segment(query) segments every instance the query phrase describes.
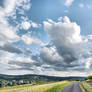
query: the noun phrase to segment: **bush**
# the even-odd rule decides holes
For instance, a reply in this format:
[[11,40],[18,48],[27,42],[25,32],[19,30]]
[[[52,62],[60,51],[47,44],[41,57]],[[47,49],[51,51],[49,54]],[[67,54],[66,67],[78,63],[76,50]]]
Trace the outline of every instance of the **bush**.
[[92,75],[88,76],[87,80],[88,79],[92,79]]

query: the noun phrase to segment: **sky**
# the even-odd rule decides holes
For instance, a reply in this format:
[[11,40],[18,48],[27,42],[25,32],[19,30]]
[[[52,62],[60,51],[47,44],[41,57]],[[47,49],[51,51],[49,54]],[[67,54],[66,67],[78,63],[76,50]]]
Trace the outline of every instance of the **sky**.
[[10,0],[0,0],[0,74],[18,75],[29,74],[47,75],[52,76],[87,76],[92,74],[92,44],[92,1],[90,0]]

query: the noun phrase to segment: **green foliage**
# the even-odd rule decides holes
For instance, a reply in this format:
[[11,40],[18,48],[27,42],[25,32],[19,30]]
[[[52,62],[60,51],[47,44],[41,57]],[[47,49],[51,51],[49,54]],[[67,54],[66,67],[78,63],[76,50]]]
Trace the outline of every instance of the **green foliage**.
[[92,79],[92,75],[88,76],[87,80],[88,79]]
[[87,78],[85,78],[85,81],[89,79]]
[[46,91],[44,92],[60,92],[62,89],[66,87],[67,84],[68,86],[68,83],[61,83],[63,84],[58,84],[53,87],[54,88],[49,89]]
[[78,81],[80,81],[80,79],[75,80]]

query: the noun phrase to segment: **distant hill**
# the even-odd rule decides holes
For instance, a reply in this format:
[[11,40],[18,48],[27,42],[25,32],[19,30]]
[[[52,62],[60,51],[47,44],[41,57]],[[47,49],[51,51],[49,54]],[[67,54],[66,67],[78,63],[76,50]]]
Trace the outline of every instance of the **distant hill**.
[[83,80],[87,77],[76,77],[78,76],[74,77],[62,77],[52,76],[38,75],[33,74],[21,75],[8,75],[0,74],[0,79],[2,80],[6,80],[10,81],[15,80],[43,80],[52,81],[56,81],[69,80]]

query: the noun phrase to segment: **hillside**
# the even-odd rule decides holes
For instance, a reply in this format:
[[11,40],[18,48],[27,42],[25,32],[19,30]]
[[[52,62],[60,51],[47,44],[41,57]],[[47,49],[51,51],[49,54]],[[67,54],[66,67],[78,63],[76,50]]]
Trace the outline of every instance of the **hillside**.
[[62,77],[52,76],[38,75],[33,74],[21,75],[6,75],[0,74],[0,79],[5,80],[11,81],[14,80],[26,80],[24,79],[29,80],[34,80],[32,79],[37,80],[43,80],[52,81],[56,81],[69,80],[79,80],[77,79],[81,80],[84,80],[86,78],[84,77],[76,77],[78,76],[74,77]]

